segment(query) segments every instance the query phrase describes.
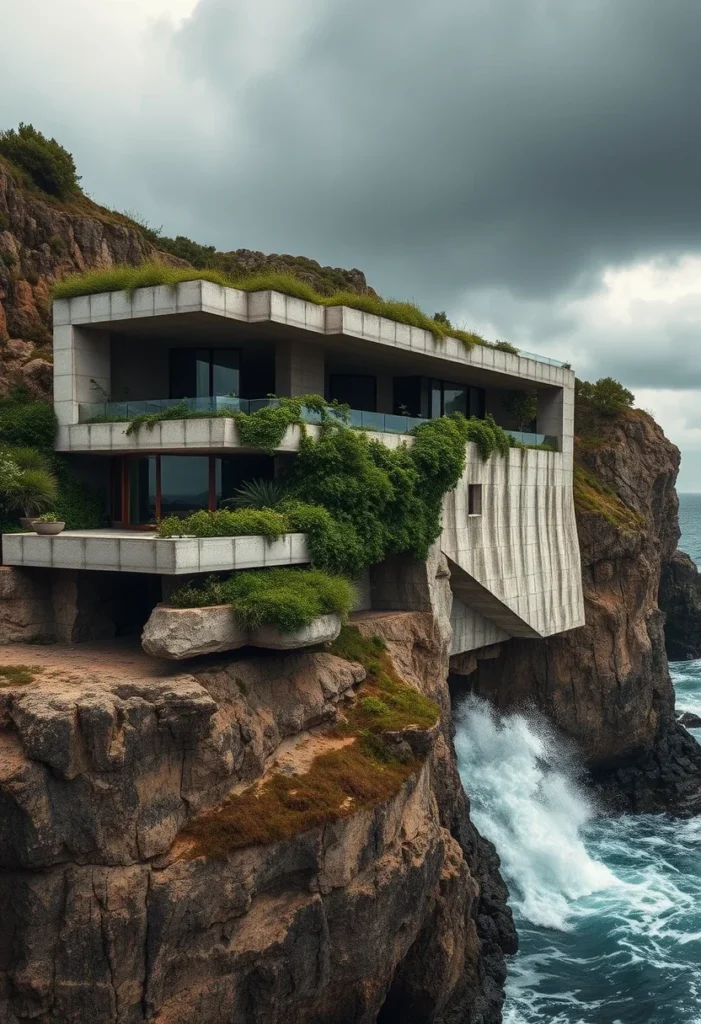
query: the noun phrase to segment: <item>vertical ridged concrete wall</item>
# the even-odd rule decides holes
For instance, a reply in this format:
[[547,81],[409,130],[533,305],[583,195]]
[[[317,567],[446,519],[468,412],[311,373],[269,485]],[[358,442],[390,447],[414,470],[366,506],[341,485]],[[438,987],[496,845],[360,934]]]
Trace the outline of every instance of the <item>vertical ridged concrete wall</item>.
[[[579,552],[572,492],[572,457],[570,453],[512,449],[505,458],[495,454],[483,463],[474,444],[468,444],[466,468],[459,485],[445,497],[440,548],[448,559],[454,600],[453,615],[453,653],[470,650],[514,636],[539,637],[568,630],[584,624],[584,615]],[[482,485],[482,515],[468,515],[468,485]]]

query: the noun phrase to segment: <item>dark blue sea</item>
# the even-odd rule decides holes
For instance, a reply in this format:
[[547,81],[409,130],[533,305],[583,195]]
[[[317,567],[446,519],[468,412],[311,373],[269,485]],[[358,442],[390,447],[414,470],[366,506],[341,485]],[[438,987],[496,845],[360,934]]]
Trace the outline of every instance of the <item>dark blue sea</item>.
[[[487,705],[476,701],[464,708],[456,739],[461,775],[470,795],[475,823],[499,850],[520,937],[520,951],[509,963],[505,1024],[701,1024],[701,819],[679,821],[664,815],[611,818],[599,817],[578,776],[576,758],[552,735],[546,724],[516,714],[498,722]],[[671,664],[679,709],[701,713],[701,661]],[[680,495],[681,546],[701,565],[701,495]]]

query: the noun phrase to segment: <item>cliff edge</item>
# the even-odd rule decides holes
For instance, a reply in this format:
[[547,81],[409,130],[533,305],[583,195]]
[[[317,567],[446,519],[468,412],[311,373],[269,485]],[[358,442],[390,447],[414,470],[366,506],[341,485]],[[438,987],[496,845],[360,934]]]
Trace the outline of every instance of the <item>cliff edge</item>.
[[[477,1021],[497,1024],[503,999],[504,953],[515,950],[515,937],[496,855],[472,827],[450,740],[446,637],[430,613],[368,614],[360,617],[349,649],[201,662],[174,676],[142,677],[117,664],[91,672],[63,666],[57,653],[22,679],[12,674],[0,691],[0,884],[6,942],[0,943],[0,1018],[8,1024],[86,1022],[267,1022]],[[371,678],[399,697],[405,720],[401,728],[373,732],[371,717],[383,703],[366,688]],[[365,725],[357,735],[348,729],[353,716]],[[379,661],[366,661],[363,642]]]
[[673,559],[679,536],[676,484],[680,455],[648,413],[629,408],[607,416],[582,407],[578,411],[575,475],[575,496],[585,602],[586,626],[566,634],[541,641],[513,640],[503,645],[498,658],[477,661],[473,675],[457,678],[457,685],[473,689],[503,710],[533,706],[541,711],[568,737],[576,741],[606,802],[614,808],[637,811],[668,811],[688,816],[701,811],[701,747],[674,719],[674,694],[665,652],[664,615],[657,602],[661,578]]

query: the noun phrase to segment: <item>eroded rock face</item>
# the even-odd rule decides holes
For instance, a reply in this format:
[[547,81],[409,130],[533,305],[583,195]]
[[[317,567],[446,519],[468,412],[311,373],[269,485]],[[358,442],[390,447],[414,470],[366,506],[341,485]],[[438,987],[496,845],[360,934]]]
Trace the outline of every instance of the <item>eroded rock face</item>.
[[485,696],[503,710],[535,705],[566,735],[577,742],[606,798],[616,806],[636,810],[666,810],[689,814],[701,809],[701,748],[674,720],[674,694],[665,655],[664,616],[656,603],[662,570],[674,553],[679,536],[676,482],[680,454],[646,413],[631,410],[613,419],[602,419],[597,428],[599,443],[579,452],[580,460],[644,519],[640,532],[626,533],[596,513],[577,512],[587,626],[543,641],[512,640],[503,645],[499,659],[481,660],[463,685]]
[[669,659],[675,661],[694,659],[701,657],[701,576],[694,562],[689,555],[681,551],[676,551],[663,567],[659,591],[659,604],[666,617],[665,627],[666,648]]
[[[253,1022],[370,1022],[400,1019],[497,1023],[500,1018],[505,949],[513,949],[514,938],[496,858],[471,827],[451,748],[449,723],[418,737],[428,759],[389,801],[283,841],[235,850],[224,861],[194,854],[182,827],[198,811],[216,806],[233,787],[258,780],[282,748],[335,721],[365,673],[362,668],[327,653],[303,653],[223,660],[191,673],[149,679],[81,678],[46,672],[29,686],[0,689],[0,890],[4,940],[0,940],[0,1020],[7,1023],[76,1024],[157,1020],[166,1024]],[[439,680],[448,667],[445,639],[433,616],[399,613],[362,626],[384,634],[411,681],[446,704]]]

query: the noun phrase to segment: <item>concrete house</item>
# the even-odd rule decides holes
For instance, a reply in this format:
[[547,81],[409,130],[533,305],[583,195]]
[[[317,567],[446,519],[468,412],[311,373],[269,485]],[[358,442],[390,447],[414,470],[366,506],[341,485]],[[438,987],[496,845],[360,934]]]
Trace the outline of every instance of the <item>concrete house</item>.
[[[314,393],[349,404],[352,424],[370,429],[387,446],[412,443],[408,431],[423,420],[457,411],[482,418],[487,414],[528,445],[546,442],[552,450],[511,450],[509,457],[480,460],[471,444],[462,481],[445,499],[440,548],[451,574],[454,655],[512,637],[542,637],[584,624],[578,546],[572,497],[574,372],[550,360],[478,346],[469,350],[456,338],[437,341],[430,332],[346,307],[326,307],[274,292],[250,293],[201,281],[93,295],[54,302],[54,402],[59,425],[56,449],[70,455],[77,470],[109,493],[109,530],[67,531],[54,538],[21,533],[3,536],[3,561],[6,565],[59,572],[72,581],[64,597],[75,635],[91,637],[96,605],[118,599],[143,620],[176,579],[244,568],[305,564],[310,559],[304,534],[290,534],[271,543],[260,537],[161,539],[153,524],[166,515],[219,507],[246,479],[274,476],[299,447],[300,427],[290,427],[273,457],[242,447],[233,418],[170,419],[130,434],[125,419],[184,401],[200,411],[253,411],[276,396]],[[430,594],[415,583],[417,567],[397,558],[372,570],[362,590],[364,608],[430,608]],[[510,420],[503,398],[514,388],[537,394],[537,422],[523,435]]]

